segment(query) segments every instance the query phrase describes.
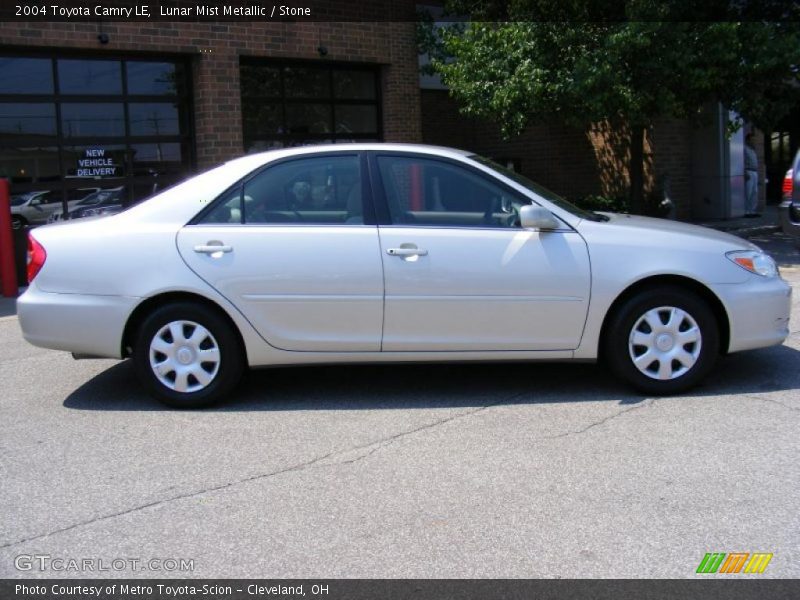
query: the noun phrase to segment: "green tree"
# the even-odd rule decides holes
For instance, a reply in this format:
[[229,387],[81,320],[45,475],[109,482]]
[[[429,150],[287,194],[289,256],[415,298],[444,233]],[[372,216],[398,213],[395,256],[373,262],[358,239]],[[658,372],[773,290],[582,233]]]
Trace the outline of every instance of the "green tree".
[[[740,121],[728,124],[732,131],[741,126],[741,118],[767,129],[800,101],[800,30],[794,5],[764,0],[760,16],[746,13],[751,6],[741,1],[735,11],[727,2],[679,0],[612,0],[597,10],[592,3],[564,0],[555,7],[545,0],[518,0],[510,2],[451,0],[447,10],[454,14],[469,14],[471,22],[437,28],[431,23],[421,26],[421,48],[431,54],[431,70],[438,72],[465,114],[497,122],[504,138],[519,134],[530,124],[555,120],[580,127],[603,120],[624,121],[630,133],[630,199],[633,212],[644,212],[644,132],[660,117],[676,117],[699,121],[708,102],[717,101],[740,115]],[[764,15],[784,20],[757,20]]]

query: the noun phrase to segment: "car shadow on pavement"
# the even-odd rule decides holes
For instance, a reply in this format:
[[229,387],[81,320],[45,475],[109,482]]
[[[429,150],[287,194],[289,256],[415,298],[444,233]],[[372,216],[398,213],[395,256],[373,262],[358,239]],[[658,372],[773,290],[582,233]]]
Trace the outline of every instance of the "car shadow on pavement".
[[[283,411],[417,409],[592,401],[608,401],[624,405],[640,403],[648,398],[627,388],[601,367],[593,364],[537,363],[460,363],[456,364],[348,365],[291,367],[254,370],[248,373],[234,395],[225,402],[206,410],[219,411]],[[800,351],[785,345],[721,357],[709,377],[685,396],[711,396],[749,394],[800,389]],[[66,408],[81,410],[150,411],[172,410],[149,397],[138,384],[130,360],[116,364],[85,383],[69,395],[63,403]],[[673,396],[673,400],[680,401],[681,396]]]

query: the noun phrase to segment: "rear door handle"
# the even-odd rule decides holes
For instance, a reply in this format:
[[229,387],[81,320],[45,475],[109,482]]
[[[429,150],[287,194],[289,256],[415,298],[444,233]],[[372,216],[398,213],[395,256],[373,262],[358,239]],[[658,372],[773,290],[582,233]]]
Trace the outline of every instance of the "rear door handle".
[[194,251],[198,253],[208,254],[223,253],[229,253],[233,251],[232,246],[219,244],[217,245],[211,244],[206,245],[198,245],[194,246]]
[[427,250],[416,248],[412,248],[403,247],[399,248],[390,248],[386,250],[387,254],[393,256],[426,256],[429,252]]

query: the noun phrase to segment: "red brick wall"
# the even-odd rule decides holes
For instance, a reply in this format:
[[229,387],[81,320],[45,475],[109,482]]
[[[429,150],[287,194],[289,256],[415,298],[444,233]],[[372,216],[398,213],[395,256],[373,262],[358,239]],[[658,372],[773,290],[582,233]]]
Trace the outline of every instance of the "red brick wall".
[[[0,27],[0,46],[85,49],[99,55],[124,52],[129,53],[181,54],[193,57],[194,98],[198,167],[207,167],[243,153],[239,81],[239,56],[245,56],[321,60],[316,48],[322,44],[328,49],[325,61],[348,61],[383,65],[383,130],[386,141],[421,142],[419,87],[413,22],[370,22],[366,23],[314,22],[280,23],[276,22],[186,23],[155,22],[151,23],[124,22],[94,23],[35,23],[1,22]],[[100,45],[96,37],[101,31],[109,35],[109,44]]]
[[399,22],[379,24],[388,28],[387,48],[389,56],[382,74],[382,87],[384,134],[385,141],[394,142],[422,142],[418,55],[416,43],[415,22]]
[[475,119],[468,118],[460,114],[454,101],[449,97],[449,93],[445,90],[421,90],[421,111],[422,139],[423,143],[458,148],[477,152],[476,143],[476,132],[480,125]]

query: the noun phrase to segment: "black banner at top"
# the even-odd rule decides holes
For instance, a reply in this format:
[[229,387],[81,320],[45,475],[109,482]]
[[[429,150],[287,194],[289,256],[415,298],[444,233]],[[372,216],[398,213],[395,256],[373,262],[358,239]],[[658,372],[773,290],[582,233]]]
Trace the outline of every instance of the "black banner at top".
[[800,22],[800,3],[788,0],[466,0],[0,0],[0,21],[36,22],[40,21],[73,22],[120,21],[154,22],[158,21],[197,22],[238,21],[273,22],[330,21],[353,22],[416,21],[426,18],[424,14],[433,14],[440,18],[450,15],[459,20],[488,21],[614,22],[635,21],[765,21]]
[[235,21],[254,22],[345,21],[357,22],[386,21],[412,21],[416,19],[416,9],[413,1],[405,0],[342,1],[338,0],[279,0],[273,1],[253,0],[34,0],[0,0],[0,21],[38,21],[75,22],[120,21],[154,22],[161,21],[184,22],[230,22]]

